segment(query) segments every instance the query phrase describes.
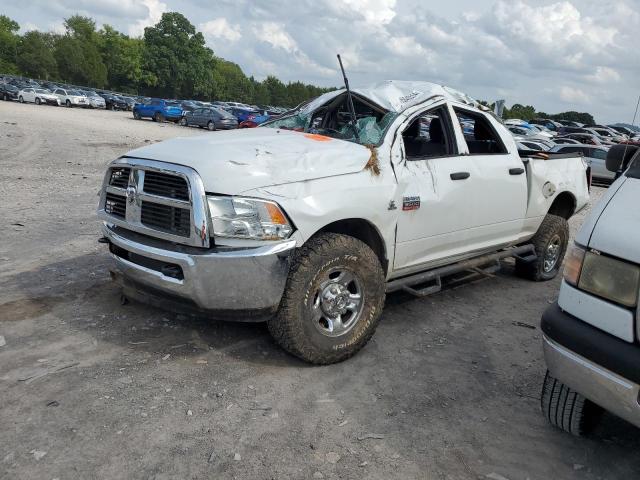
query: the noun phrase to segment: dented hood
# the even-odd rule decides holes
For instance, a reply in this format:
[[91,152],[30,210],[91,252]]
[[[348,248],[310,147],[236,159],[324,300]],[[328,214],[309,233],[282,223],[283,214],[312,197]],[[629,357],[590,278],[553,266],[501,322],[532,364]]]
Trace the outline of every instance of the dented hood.
[[130,152],[125,156],[167,162],[191,167],[199,173],[208,192],[227,194],[237,194],[257,188],[358,172],[364,168],[370,157],[369,149],[359,144],[317,135],[270,128],[254,128],[211,133],[187,138],[177,138],[143,147]]

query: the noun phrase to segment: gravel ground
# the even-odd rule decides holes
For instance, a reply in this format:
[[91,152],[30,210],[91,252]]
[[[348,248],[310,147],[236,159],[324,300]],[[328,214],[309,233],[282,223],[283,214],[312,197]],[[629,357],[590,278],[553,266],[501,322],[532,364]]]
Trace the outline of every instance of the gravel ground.
[[[264,325],[223,323],[177,315],[136,304],[121,306],[119,292],[109,281],[107,250],[96,242],[99,232],[95,209],[105,164],[133,147],[181,135],[197,134],[199,130],[133,120],[130,113],[69,109],[0,102],[0,332],[7,344],[0,347],[0,477],[27,479],[126,478],[162,479],[169,478],[358,478],[623,479],[636,478],[640,470],[640,437],[637,429],[609,415],[592,437],[579,440],[550,427],[539,411],[539,389],[544,372],[539,325],[540,314],[557,296],[559,280],[536,284],[516,278],[509,264],[494,278],[471,282],[421,300],[395,293],[388,297],[383,319],[372,342],[350,361],[327,367],[311,367],[283,353],[271,340]],[[573,233],[584,218],[583,213],[570,221]],[[516,327],[515,321],[530,324],[537,328]],[[594,201],[603,193],[595,188]]]

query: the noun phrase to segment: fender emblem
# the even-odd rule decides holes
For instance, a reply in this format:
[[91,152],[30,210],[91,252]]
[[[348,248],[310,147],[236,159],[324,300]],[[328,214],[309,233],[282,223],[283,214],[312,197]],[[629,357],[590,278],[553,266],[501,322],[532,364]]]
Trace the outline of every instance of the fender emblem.
[[403,197],[403,205],[402,210],[405,211],[416,210],[420,208],[421,202],[420,197],[418,196],[407,196]]

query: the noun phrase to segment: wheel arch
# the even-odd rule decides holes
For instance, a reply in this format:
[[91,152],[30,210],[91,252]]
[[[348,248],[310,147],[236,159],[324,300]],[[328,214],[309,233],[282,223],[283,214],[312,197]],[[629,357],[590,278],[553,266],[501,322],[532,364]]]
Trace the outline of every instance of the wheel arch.
[[557,195],[553,201],[547,213],[561,217],[567,220],[575,213],[577,204],[576,197],[572,193],[568,191],[564,191]]
[[367,220],[360,218],[348,218],[335,221],[326,225],[314,233],[310,238],[321,233],[337,233],[351,236],[361,241],[370,247],[374,252],[378,258],[386,276],[388,269],[388,259],[385,242],[380,232],[374,224]]

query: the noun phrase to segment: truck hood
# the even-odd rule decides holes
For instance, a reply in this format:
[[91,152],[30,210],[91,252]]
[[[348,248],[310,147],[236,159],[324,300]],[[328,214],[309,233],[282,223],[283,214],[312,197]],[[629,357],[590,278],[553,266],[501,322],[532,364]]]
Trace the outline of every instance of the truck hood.
[[[620,186],[609,199],[596,222],[588,246],[605,253],[625,259],[636,263],[640,263],[640,222],[640,210],[637,206],[640,198],[640,179],[630,178],[625,178]],[[604,197],[601,202],[606,203]]]
[[371,154],[368,148],[358,144],[323,136],[270,128],[248,129],[223,131],[185,138],[177,138],[147,146],[129,152],[126,156],[167,162],[191,167],[199,173],[208,192],[227,194],[238,194],[252,189],[357,172],[363,169],[369,160]]

